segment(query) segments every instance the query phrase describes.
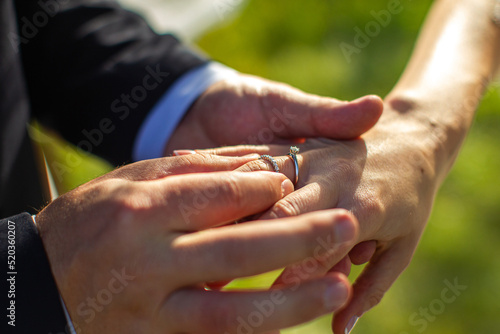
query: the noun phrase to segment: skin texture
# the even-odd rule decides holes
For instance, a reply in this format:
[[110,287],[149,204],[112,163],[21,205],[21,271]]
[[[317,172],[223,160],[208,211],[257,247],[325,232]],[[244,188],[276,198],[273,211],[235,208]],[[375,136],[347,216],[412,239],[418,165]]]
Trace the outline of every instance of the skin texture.
[[[199,154],[143,161],[123,167],[90,182],[58,198],[37,215],[36,221],[57,285],[77,331],[84,333],[237,333],[243,321],[257,334],[295,325],[336,310],[346,304],[353,292],[344,274],[334,273],[305,281],[279,285],[270,290],[226,292],[204,290],[205,283],[258,274],[308,260],[324,263],[337,262],[357,237],[358,227],[356,219],[345,210],[329,210],[278,220],[248,222],[239,225],[229,224],[235,220],[264,211],[293,191],[293,185],[283,174],[266,172],[244,173],[233,170],[257,158],[253,156],[234,158]],[[248,316],[257,311],[266,314],[256,325]],[[309,306],[305,312],[303,307],[305,303]]]
[[[370,260],[369,264],[356,282],[356,293],[363,294],[357,302],[362,302],[361,307],[367,310],[376,305],[393,282],[393,275],[397,277],[408,265],[422,233],[429,215],[437,185],[436,176],[431,167],[430,157],[423,154],[425,142],[430,146],[434,143],[426,140],[429,129],[415,125],[414,127],[386,126],[378,126],[360,139],[351,141],[335,141],[327,139],[311,139],[300,145],[302,151],[299,157],[300,174],[297,190],[276,203],[272,208],[261,215],[259,219],[274,219],[283,217],[300,215],[308,212],[330,208],[344,208],[353,213],[360,221],[360,233],[353,249],[347,249],[341,262],[331,262],[310,273],[305,279],[320,277],[331,271],[349,274],[351,263],[359,264]],[[282,172],[290,178],[294,177],[294,167],[291,159],[285,155],[289,147],[276,145],[264,147],[242,147],[243,152],[250,151],[274,155]],[[242,171],[272,170],[271,165],[261,160],[255,160],[238,169]],[[288,267],[275,284],[281,284],[295,276],[293,267]],[[223,148],[214,152],[224,154]]]
[[[441,0],[436,2],[425,24],[414,53],[401,79],[384,101],[384,112],[379,122],[360,139],[349,141],[336,141],[328,139],[309,139],[298,145],[302,151],[298,157],[300,172],[298,190],[282,199],[259,218],[265,219],[299,215],[307,212],[329,208],[343,208],[349,210],[360,220],[360,233],[356,245],[340,263],[331,263],[333,271],[349,273],[350,264],[370,260],[364,271],[354,284],[354,296],[347,306],[335,315],[332,327],[336,334],[343,333],[353,317],[360,316],[379,303],[385,293],[410,262],[428,219],[436,192],[452,166],[473,119],[475,111],[485,88],[498,67],[500,34],[492,19],[494,0],[464,1]],[[294,166],[291,159],[285,156],[292,141],[284,145],[240,146],[204,151],[214,154],[233,156],[254,153],[275,155],[281,172],[294,180]],[[273,170],[271,165],[263,161],[253,161],[238,169],[244,171]],[[309,277],[319,277],[329,270],[321,267]],[[277,283],[281,282],[293,270],[288,267]]]
[[166,156],[171,155],[174,150],[185,149],[196,149],[245,144],[253,145],[298,142],[310,137],[323,137],[335,139],[349,139],[356,138],[372,127],[379,119],[383,107],[381,99],[376,96],[366,96],[351,102],[340,101],[335,99],[308,94],[284,84],[270,81],[252,76],[241,74],[232,79],[219,82],[209,87],[192,106],[173,134],[164,150]]
[[[357,238],[357,220],[344,210],[334,210],[278,221],[248,221],[236,226],[226,224],[264,211],[293,190],[293,185],[284,175],[266,172],[246,173],[232,171],[259,157],[254,154],[243,158],[230,158],[201,155],[144,161],[121,168],[88,183],[58,198],[37,215],[36,220],[58,287],[76,327],[84,333],[235,333],[248,324],[247,317],[256,311],[256,304],[269,306],[270,299],[274,310],[252,329],[254,333],[267,332],[295,325],[336,310],[345,305],[351,296],[351,287],[342,271],[319,277],[283,282],[269,291],[223,292],[218,290],[204,291],[204,286],[217,287],[234,278],[257,274],[306,261],[326,267],[339,261]],[[245,143],[253,144],[299,142],[306,137],[325,137],[341,139],[357,138],[376,123],[382,111],[382,102],[377,96],[368,96],[352,102],[348,102],[306,94],[289,86],[246,75],[237,75],[233,79],[214,84],[199,98],[179,125],[164,151],[185,148],[204,148]],[[306,302],[310,306],[304,311],[303,306]]]

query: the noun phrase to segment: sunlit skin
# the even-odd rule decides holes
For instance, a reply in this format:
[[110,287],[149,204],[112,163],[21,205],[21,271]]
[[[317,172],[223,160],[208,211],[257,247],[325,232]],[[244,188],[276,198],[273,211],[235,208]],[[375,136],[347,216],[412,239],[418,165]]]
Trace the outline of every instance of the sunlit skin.
[[[332,269],[348,273],[351,262],[362,262],[373,254],[369,263],[354,285],[354,295],[348,306],[334,316],[333,329],[336,334],[342,334],[353,317],[360,316],[379,303],[385,293],[410,262],[428,219],[436,192],[452,166],[474,117],[481,96],[497,69],[500,56],[500,29],[492,20],[494,0],[468,0],[464,1],[440,0],[434,4],[425,24],[412,57],[400,80],[384,101],[384,111],[379,122],[359,140],[342,142],[325,139],[310,139],[300,145],[301,153],[298,158],[300,167],[298,190],[281,200],[261,217],[265,219],[294,215],[327,208],[338,207],[348,209],[356,215],[360,222],[358,245],[352,249],[352,254]],[[205,151],[222,155],[242,155],[251,152],[274,155],[281,170],[293,180],[294,174],[293,162],[287,156],[290,142],[283,145],[232,147]],[[271,166],[262,161],[252,161],[240,170],[271,170]],[[353,260],[358,257],[359,247],[363,248],[365,258]],[[320,276],[328,271],[316,272]]]
[[325,137],[335,139],[353,139],[370,129],[379,119],[383,107],[381,99],[376,96],[365,96],[350,102],[305,93],[288,85],[244,74],[240,74],[233,78],[215,83],[202,94],[190,109],[171,137],[164,150],[164,155],[169,156],[176,149],[196,149],[245,144],[249,145],[299,142],[304,138]]
[[[75,326],[84,333],[233,333],[239,330],[239,320],[255,312],[255,302],[269,303],[277,290],[286,301],[273,304],[273,312],[253,327],[255,333],[266,332],[296,325],[337,310],[348,302],[352,294],[352,287],[343,273],[336,272],[318,277],[302,277],[302,282],[277,286],[273,290],[229,292],[203,290],[206,285],[281,268],[308,259],[327,265],[339,262],[357,238],[358,226],[356,218],[349,212],[337,209],[279,220],[246,222],[238,225],[230,225],[236,220],[262,213],[295,189],[286,175],[268,172],[246,173],[234,170],[259,157],[255,154],[246,157],[232,158],[198,154],[194,156],[172,157],[143,161],[123,167],[83,185],[52,202],[36,216],[39,230],[59,290]],[[339,139],[357,138],[377,122],[382,112],[382,100],[375,96],[368,96],[349,102],[304,93],[287,85],[239,73],[231,79],[211,85],[195,102],[170,139],[165,152],[178,148],[205,148],[258,141],[266,137],[271,143],[300,142],[305,138],[324,137]],[[130,278],[122,292],[112,295],[114,300],[99,304],[99,294],[117,290],[110,282],[122,269]],[[328,240],[328,255],[317,259],[315,252],[322,237]],[[206,204],[201,206],[196,197],[207,191],[217,194],[203,199]]]
[[[290,285],[283,285],[275,289],[229,292],[204,290],[206,282],[226,280],[258,274],[316,257],[317,239],[330,238],[329,248],[318,260],[338,262],[357,237],[358,227],[356,219],[345,210],[334,209],[285,219],[232,224],[237,219],[263,211],[294,190],[293,185],[284,174],[267,172],[244,173],[233,171],[256,157],[231,158],[198,154],[189,156],[148,160],[125,166],[81,186],[55,200],[36,216],[37,225],[60,293],[78,333],[214,333],[237,333],[241,320],[255,326],[255,332],[265,332],[295,325],[335,311],[346,304],[352,293],[351,286],[344,274],[335,273]],[[256,309],[256,305],[271,313],[258,319],[258,326],[249,317]],[[201,201],[197,198],[208,191]],[[192,214],[184,214],[189,208]]]

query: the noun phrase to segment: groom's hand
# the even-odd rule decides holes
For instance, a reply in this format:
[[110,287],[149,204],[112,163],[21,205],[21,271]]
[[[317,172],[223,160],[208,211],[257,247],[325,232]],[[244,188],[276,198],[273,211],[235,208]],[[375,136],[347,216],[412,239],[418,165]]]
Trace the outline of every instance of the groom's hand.
[[308,94],[284,84],[274,82],[248,75],[239,75],[233,78],[216,83],[209,87],[192,106],[173,134],[164,150],[164,155],[171,155],[174,149],[196,149],[232,145],[253,145],[296,142],[303,138],[318,137],[337,139],[351,139],[359,136],[371,128],[378,121],[383,109],[383,101],[378,96],[366,96],[351,102],[340,101],[336,99]]
[[[236,291],[204,291],[204,283],[254,275],[295,263],[312,260],[329,261],[337,259],[356,240],[358,227],[355,218],[343,210],[331,210],[285,219],[221,226],[238,219],[264,210],[293,190],[291,182],[282,174],[265,172],[245,173],[231,171],[256,158],[252,157],[232,158],[198,154],[188,156],[143,161],[123,167],[83,185],[55,200],[36,216],[38,227],[59,290],[73,322],[82,333],[234,333],[249,329],[256,334],[293,326],[338,309],[346,304],[351,294],[350,284],[344,275],[336,273],[321,278],[285,285],[268,290]],[[262,305],[273,310],[256,325],[252,317]]]

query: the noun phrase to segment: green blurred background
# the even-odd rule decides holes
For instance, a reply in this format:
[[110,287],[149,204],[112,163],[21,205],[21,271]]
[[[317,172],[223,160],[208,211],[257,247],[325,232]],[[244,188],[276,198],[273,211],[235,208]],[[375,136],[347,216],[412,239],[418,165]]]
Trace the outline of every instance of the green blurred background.
[[[499,311],[500,307],[500,226],[499,222],[500,186],[499,178],[500,158],[498,152],[500,145],[500,85],[492,84],[478,112],[476,120],[454,168],[440,191],[428,226],[411,265],[387,294],[381,304],[362,317],[353,333],[377,334],[382,333],[410,334],[415,333],[441,334],[454,333],[500,333]],[[350,63],[344,56],[339,45],[343,42],[354,45],[355,27],[363,29],[367,23],[374,20],[371,12],[386,9],[390,0],[376,0],[326,1],[252,0],[245,7],[242,13],[230,23],[211,31],[195,43],[215,59],[241,71],[288,83],[308,92],[345,99],[352,99],[365,94],[386,95],[399,77],[410,55],[420,27],[431,4],[429,0],[414,1],[401,0],[402,12],[392,16],[390,24],[383,28],[360,53],[352,55]],[[111,169],[109,165],[95,158],[90,158],[76,168],[66,171],[60,179],[63,192]],[[452,282],[456,279],[467,288],[455,301],[440,309],[441,292],[446,287],[444,280]],[[331,315],[297,328],[289,329],[284,333],[330,333]],[[71,148],[61,141],[58,145],[44,145],[49,165],[61,159]],[[251,287],[268,284],[272,278],[267,276],[237,281],[236,287]],[[434,308],[427,320],[418,314],[421,308]],[[361,268],[355,268],[351,276],[353,280]],[[224,5],[238,2],[219,0]]]

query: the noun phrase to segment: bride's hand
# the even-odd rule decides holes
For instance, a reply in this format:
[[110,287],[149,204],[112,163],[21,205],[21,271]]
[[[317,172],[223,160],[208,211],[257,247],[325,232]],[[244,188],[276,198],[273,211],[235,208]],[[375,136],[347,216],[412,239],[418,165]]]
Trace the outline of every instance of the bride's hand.
[[[434,154],[440,145],[436,129],[423,126],[418,122],[404,121],[392,121],[389,116],[387,121],[378,124],[360,139],[349,141],[337,141],[326,139],[311,139],[300,145],[301,153],[297,156],[300,171],[297,190],[279,201],[270,209],[261,215],[261,219],[295,216],[313,211],[331,208],[344,208],[353,213],[360,222],[360,233],[355,247],[345,252],[346,257],[339,263],[333,262],[308,268],[307,277],[319,277],[332,270],[349,274],[351,263],[359,264],[370,261],[354,285],[354,296],[346,308],[335,316],[335,333],[342,333],[351,318],[361,315],[376,305],[388,289],[409,263],[428,219],[435,194],[440,181],[437,175]],[[289,145],[271,145],[267,146],[241,146],[216,149],[207,152],[224,155],[238,155],[254,153],[274,155],[281,171],[294,181],[296,169],[291,158],[287,156]],[[269,161],[257,160],[238,168],[243,171],[274,170]],[[297,268],[292,267],[285,270],[277,282],[289,282],[305,276],[296,274]],[[385,113],[391,113],[392,106],[387,104]]]

